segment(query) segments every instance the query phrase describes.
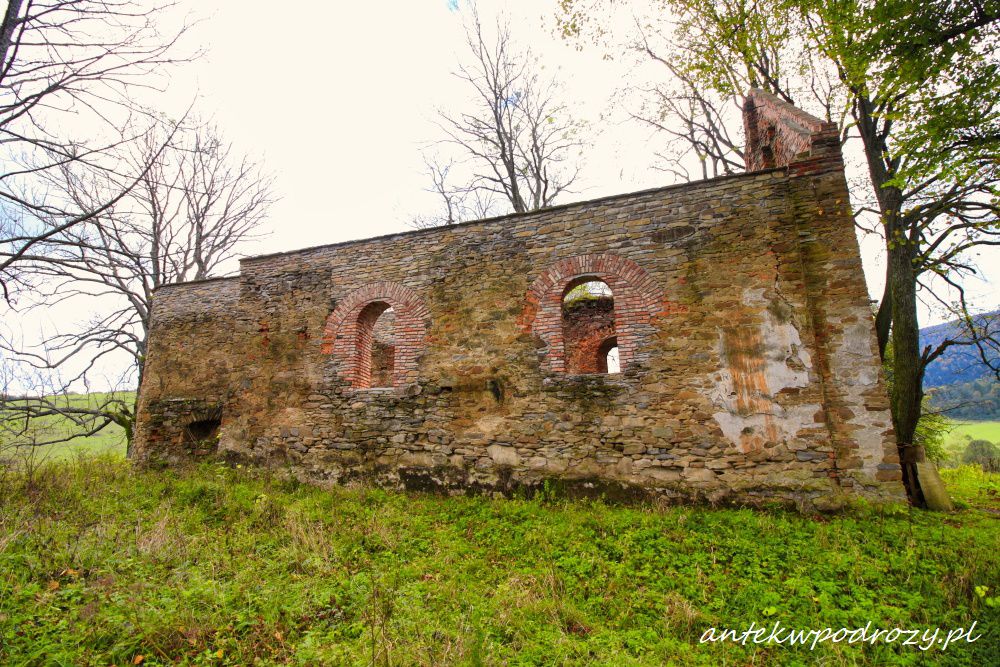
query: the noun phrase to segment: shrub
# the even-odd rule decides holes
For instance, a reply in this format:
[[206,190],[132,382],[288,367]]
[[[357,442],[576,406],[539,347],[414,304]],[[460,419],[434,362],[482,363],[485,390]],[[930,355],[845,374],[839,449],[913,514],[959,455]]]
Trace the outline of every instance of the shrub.
[[1000,471],[1000,448],[995,444],[986,440],[978,439],[970,442],[967,447],[963,455],[963,462],[967,464],[973,464],[981,466],[984,471],[995,472]]

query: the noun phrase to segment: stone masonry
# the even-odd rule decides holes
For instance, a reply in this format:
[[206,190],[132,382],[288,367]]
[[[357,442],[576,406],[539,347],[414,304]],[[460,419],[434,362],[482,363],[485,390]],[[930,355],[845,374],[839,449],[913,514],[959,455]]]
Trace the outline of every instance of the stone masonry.
[[[574,491],[689,501],[793,504],[805,509],[837,507],[852,496],[896,503],[905,499],[835,128],[759,91],[751,91],[746,108],[749,173],[571,204],[529,213],[244,259],[239,277],[165,286],[155,294],[133,456],[144,464],[170,464],[208,456],[283,469],[303,479],[319,482],[365,481],[398,488],[505,492],[548,484]],[[600,281],[612,294],[567,306],[562,297],[579,284]],[[608,374],[605,354],[617,347],[622,372]]]

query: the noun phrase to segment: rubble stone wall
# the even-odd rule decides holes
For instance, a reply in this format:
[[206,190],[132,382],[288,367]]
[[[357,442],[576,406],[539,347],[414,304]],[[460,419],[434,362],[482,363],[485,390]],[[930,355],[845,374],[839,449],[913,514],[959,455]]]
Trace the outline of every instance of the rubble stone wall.
[[[816,150],[778,168],[562,206],[525,214],[246,259],[239,278],[163,287],[156,294],[134,454],[143,463],[173,463],[193,458],[184,436],[186,426],[219,415],[217,456],[285,469],[304,479],[342,483],[361,479],[393,487],[499,491],[537,487],[546,481],[579,491],[694,501],[756,503],[777,501],[807,508],[835,507],[853,495],[894,502],[905,499],[839,151],[819,137]],[[562,316],[565,290],[585,280],[603,280],[613,291],[613,312],[585,325],[598,329],[613,322],[622,373],[577,373],[571,355],[580,338]],[[392,307],[394,345],[391,387],[370,387],[372,338],[365,312]]]

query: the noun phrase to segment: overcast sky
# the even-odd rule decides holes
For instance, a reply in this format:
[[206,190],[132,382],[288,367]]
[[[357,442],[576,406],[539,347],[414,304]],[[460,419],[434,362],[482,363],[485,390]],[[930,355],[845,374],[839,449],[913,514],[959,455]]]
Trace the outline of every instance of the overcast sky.
[[[272,11],[273,5],[242,0],[216,0],[209,15],[201,2],[186,0],[195,14],[206,17],[194,35],[207,49],[207,56],[176,75],[167,99],[180,110],[197,90],[200,110],[214,116],[225,133],[242,149],[258,155],[277,177],[276,188],[281,200],[272,210],[268,239],[249,252],[273,252],[406,230],[411,218],[434,207],[421,155],[441,134],[433,122],[436,108],[460,109],[469,94],[451,73],[465,53],[461,20],[468,9],[456,0],[419,0],[361,3],[303,3],[293,11]],[[621,87],[653,72],[622,59],[608,61],[597,48],[578,49],[555,35],[553,20],[558,0],[480,0],[478,5],[485,23],[501,12],[511,18],[513,38],[529,46],[565,84],[567,101],[590,126],[594,143],[587,151],[578,191],[563,198],[563,203],[669,184],[667,175],[652,168],[657,138],[624,118],[609,101],[622,98]],[[991,280],[969,282],[980,306],[992,308],[1000,303],[1000,251],[982,256],[980,266]],[[880,260],[880,239],[863,240],[866,271],[871,293],[880,297],[884,265]],[[939,320],[925,309],[924,322]]]
[[[305,2],[276,11],[274,3],[227,0],[200,1],[180,0],[180,9],[203,18],[189,37],[206,49],[205,55],[174,73],[168,90],[152,102],[168,113],[179,115],[196,95],[200,114],[212,117],[238,150],[258,157],[274,176],[279,199],[266,226],[267,238],[246,249],[247,255],[274,252],[407,230],[410,219],[435,207],[421,154],[441,135],[434,122],[436,108],[460,109],[469,94],[451,73],[465,53],[462,20],[466,11],[453,0],[407,0],[392,2]],[[593,145],[588,148],[577,192],[562,199],[561,203],[670,184],[665,173],[652,168],[658,139],[611,107],[625,84],[636,84],[651,72],[624,59],[608,61],[597,47],[578,49],[555,35],[553,18],[558,0],[479,0],[480,15],[490,23],[500,10],[510,17],[514,39],[531,47],[549,71],[560,76],[566,87],[566,101],[590,126]],[[1000,253],[981,257],[980,266],[992,280],[968,283],[982,308],[1000,306]],[[878,239],[863,241],[863,256],[871,294],[880,296],[883,272]],[[924,325],[940,319],[925,308],[921,316]]]
[[[276,174],[281,203],[274,207],[269,252],[406,230],[411,217],[434,206],[421,155],[442,134],[434,123],[436,108],[459,108],[469,94],[451,73],[465,50],[462,28],[463,11],[447,0],[418,0],[384,3],[308,3],[295,12],[267,12],[251,9],[256,3],[223,1],[198,29],[209,51],[207,57],[177,76],[170,96],[180,109],[194,87],[201,93],[200,108],[213,114],[227,135],[242,148],[262,155],[266,166]],[[663,175],[648,168],[653,158],[645,139],[649,133],[631,125],[602,128],[600,117],[621,80],[622,65],[605,61],[596,50],[580,52],[552,34],[553,2],[479,2],[484,22],[490,21],[502,5],[512,18],[514,38],[536,50],[549,71],[565,74],[566,97],[578,115],[600,129],[597,143],[588,152],[584,177],[573,199],[584,199],[664,184]]]

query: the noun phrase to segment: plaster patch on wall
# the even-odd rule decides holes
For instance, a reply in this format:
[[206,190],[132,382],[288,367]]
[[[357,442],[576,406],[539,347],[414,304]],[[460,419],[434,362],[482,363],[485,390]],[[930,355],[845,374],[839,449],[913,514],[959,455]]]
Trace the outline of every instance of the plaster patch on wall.
[[489,439],[503,429],[504,420],[503,416],[491,415],[487,415],[476,420],[475,425],[475,429]]
[[739,323],[719,328],[718,351],[724,367],[711,375],[707,396],[719,410],[712,415],[725,436],[742,452],[749,453],[771,447],[794,438],[799,431],[823,426],[816,423],[813,416],[821,407],[815,404],[801,405],[787,410],[773,399],[781,390],[808,386],[812,360],[802,344],[798,330],[790,319],[780,317],[772,308],[763,307],[768,303],[763,288],[745,288],[741,302],[748,307],[760,307],[761,318],[758,325]]
[[488,454],[492,458],[496,465],[507,466],[516,466],[520,465],[520,458],[515,448],[510,446],[506,446],[494,444],[487,447]]
[[879,375],[879,365],[869,363],[873,358],[873,337],[871,323],[867,321],[860,321],[844,327],[844,332],[840,343],[834,353],[848,363],[853,372],[849,375],[845,375],[841,379],[846,385],[863,389],[869,388],[877,384]]

